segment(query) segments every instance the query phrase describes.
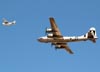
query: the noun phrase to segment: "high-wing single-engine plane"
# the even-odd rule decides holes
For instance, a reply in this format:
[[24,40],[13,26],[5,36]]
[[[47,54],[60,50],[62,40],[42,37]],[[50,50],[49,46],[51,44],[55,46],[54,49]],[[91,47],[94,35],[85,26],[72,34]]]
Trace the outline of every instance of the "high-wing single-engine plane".
[[10,26],[16,24],[16,21],[15,20],[10,22],[8,21],[6,20],[8,19],[3,18],[3,20],[2,24],[5,26]]
[[88,32],[84,35],[78,36],[70,36],[72,37],[68,36],[70,37],[66,36],[62,36],[62,34],[61,34],[59,29],[56,24],[54,18],[50,17],[52,18],[49,18],[51,26],[51,28],[47,28],[46,31],[47,36],[42,37],[38,38],[39,43],[40,42],[47,43],[51,43],[51,45],[54,45],[56,49],[64,49],[70,53],[71,54],[73,54],[72,50],[70,49],[67,43],[70,42],[84,41],[90,40],[91,41],[94,43],[95,43],[97,38],[98,38],[96,33],[96,29],[93,27],[90,28]]

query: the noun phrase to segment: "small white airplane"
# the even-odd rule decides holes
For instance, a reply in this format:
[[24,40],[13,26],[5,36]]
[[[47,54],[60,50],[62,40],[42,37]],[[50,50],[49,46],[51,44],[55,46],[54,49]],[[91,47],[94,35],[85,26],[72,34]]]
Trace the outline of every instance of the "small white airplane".
[[1,23],[5,26],[10,26],[16,24],[16,21],[15,20],[11,22],[7,21],[4,17],[3,19],[3,23]]
[[70,37],[66,36],[62,36],[62,35],[59,30],[59,29],[56,24],[54,18],[50,17],[52,18],[48,18],[50,19],[51,28],[47,28],[46,30],[47,36],[42,37],[38,38],[39,43],[40,42],[47,43],[51,43],[51,45],[55,45],[55,48],[58,49],[64,49],[70,53],[70,54],[74,54],[73,53],[69,47],[68,47],[67,43],[70,42],[84,41],[90,40],[91,41],[94,43],[95,43],[97,38],[98,38],[96,33],[96,29],[93,27],[90,28],[88,32],[84,35],[78,36],[70,36],[72,37],[68,36]]

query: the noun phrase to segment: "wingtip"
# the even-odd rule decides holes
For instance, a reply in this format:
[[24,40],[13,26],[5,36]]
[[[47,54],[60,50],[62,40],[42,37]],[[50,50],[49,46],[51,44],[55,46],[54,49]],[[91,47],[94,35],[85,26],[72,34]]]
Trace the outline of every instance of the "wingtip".
[[69,54],[75,54],[71,51],[69,51]]
[[49,17],[49,19],[55,19],[53,17]]

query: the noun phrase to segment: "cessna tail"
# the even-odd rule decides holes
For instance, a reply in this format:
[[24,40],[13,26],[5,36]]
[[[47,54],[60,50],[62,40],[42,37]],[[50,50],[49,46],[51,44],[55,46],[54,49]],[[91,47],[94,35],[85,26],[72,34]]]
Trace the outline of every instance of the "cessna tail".
[[16,24],[16,23],[15,19],[12,23],[12,24]]

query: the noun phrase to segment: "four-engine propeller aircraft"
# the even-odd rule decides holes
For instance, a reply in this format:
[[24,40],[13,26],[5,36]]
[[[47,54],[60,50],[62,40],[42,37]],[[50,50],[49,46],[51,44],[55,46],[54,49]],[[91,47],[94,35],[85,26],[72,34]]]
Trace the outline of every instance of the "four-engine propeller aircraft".
[[96,29],[93,27],[91,27],[89,31],[84,35],[78,36],[74,36],[70,37],[69,35],[69,37],[63,36],[62,35],[59,30],[59,29],[56,24],[54,18],[50,17],[52,18],[48,18],[50,19],[51,28],[47,28],[46,30],[47,36],[41,37],[37,40],[40,42],[47,43],[51,43],[51,45],[55,45],[55,48],[58,49],[65,49],[67,51],[71,54],[73,54],[73,53],[67,44],[69,42],[83,41],[85,41],[89,40],[93,42],[94,43],[95,43],[97,38],[98,38],[96,33]]
[[7,21],[4,17],[3,19],[3,23],[1,23],[5,26],[10,26],[16,24],[16,21],[15,20],[11,22]]

